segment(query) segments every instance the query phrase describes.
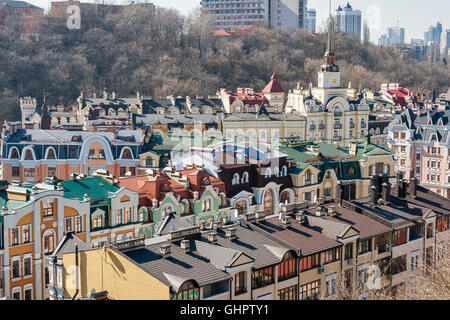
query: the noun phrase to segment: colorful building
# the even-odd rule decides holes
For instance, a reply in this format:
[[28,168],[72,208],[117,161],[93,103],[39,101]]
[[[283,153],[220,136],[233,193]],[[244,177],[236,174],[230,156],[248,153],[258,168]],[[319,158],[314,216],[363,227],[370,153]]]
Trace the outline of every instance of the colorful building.
[[448,135],[450,110],[441,111],[437,107],[424,112],[420,115],[415,114],[409,109],[405,110],[402,114],[396,116],[390,124],[387,142],[388,146],[395,152],[396,160],[395,170],[404,174],[404,177],[409,180],[414,177],[419,180],[420,185],[446,198],[450,198],[450,160],[449,156],[450,136]]
[[139,165],[139,155],[144,145],[147,133],[142,130],[124,130],[112,132],[101,132],[95,133],[88,131],[61,130],[24,129],[20,122],[14,122],[9,124],[8,130],[3,132],[4,139],[2,152],[3,174],[3,179],[10,181],[15,180],[33,182],[44,181],[46,177],[57,176],[61,179],[68,179],[72,173],[90,175],[99,169],[107,170],[117,177],[125,176],[129,171],[132,176]]

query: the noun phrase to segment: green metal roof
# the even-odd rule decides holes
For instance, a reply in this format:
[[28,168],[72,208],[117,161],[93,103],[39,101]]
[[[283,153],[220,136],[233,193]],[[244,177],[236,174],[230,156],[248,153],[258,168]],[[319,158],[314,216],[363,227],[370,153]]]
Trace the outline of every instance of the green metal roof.
[[74,199],[78,199],[82,200],[85,194],[88,194],[91,200],[106,198],[112,194],[117,192],[121,189],[115,186],[103,177],[98,176],[96,177],[89,177],[81,179],[70,179],[62,181],[61,182],[64,188],[64,197]]

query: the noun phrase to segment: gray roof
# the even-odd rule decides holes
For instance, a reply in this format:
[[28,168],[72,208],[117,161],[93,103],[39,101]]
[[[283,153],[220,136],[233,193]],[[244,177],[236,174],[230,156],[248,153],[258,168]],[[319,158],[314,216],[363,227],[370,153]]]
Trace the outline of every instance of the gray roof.
[[350,225],[339,222],[334,221],[326,220],[320,217],[317,217],[309,215],[305,217],[305,219],[309,226],[314,227],[320,227],[322,234],[323,234],[332,239],[337,240],[343,236],[351,227]]
[[164,244],[169,244],[169,242],[164,242],[130,250],[122,253],[123,254],[144,270],[166,285],[171,286],[177,292],[179,287],[184,281],[193,280],[197,282],[199,286],[204,286],[208,284],[233,278],[225,272],[218,269],[206,258],[193,248],[191,252],[187,253],[177,245],[173,243],[171,245],[171,253],[169,257],[165,258],[159,253],[160,246]]
[[[283,113],[266,113],[262,114],[247,112],[249,113],[234,113],[229,115],[224,118],[224,121],[237,121],[235,120],[229,120],[230,117],[235,117],[239,118],[244,121],[253,120],[264,120],[263,117],[265,116],[269,117],[267,121],[277,120],[275,121],[287,121],[294,120],[293,117],[297,118],[299,117],[306,121],[306,118],[298,113],[299,112],[292,112],[291,114]],[[296,122],[299,119],[295,119]]]
[[172,124],[176,123],[183,124],[193,124],[198,121],[204,124],[217,124],[218,120],[217,115],[209,114],[168,114],[164,115],[160,114],[147,114],[143,115],[136,115],[135,123],[140,124],[145,124],[149,125],[158,124]]
[[67,233],[61,240],[52,255],[52,257],[56,257],[60,259],[62,259],[63,254],[67,253],[71,253],[75,252],[75,246],[78,245],[78,250],[80,251],[84,251],[89,250],[89,246],[75,235],[72,233]]
[[199,253],[203,256],[209,259],[213,265],[215,265],[218,269],[223,270],[227,267],[232,265],[235,260],[240,257],[243,252],[238,250],[223,247],[200,241],[194,241],[194,246]]
[[0,0],[0,7],[8,8],[27,9],[36,9],[45,10],[32,4],[28,3],[24,1],[18,1],[4,0]]

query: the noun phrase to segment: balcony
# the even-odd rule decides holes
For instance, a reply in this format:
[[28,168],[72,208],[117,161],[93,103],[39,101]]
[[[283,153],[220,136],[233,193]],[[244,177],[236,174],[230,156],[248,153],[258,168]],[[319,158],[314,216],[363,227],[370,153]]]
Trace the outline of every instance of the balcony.
[[342,129],[342,124],[334,124],[334,129]]
[[355,124],[354,123],[350,123],[350,128],[355,128]]
[[334,115],[334,117],[342,117],[343,113],[341,112],[336,112],[335,110]]
[[333,136],[333,141],[342,141],[342,137],[340,136],[335,136],[334,138]]
[[316,126],[315,125],[311,125],[310,128],[310,130],[315,130],[316,128]]
[[361,123],[361,128],[366,128],[366,123]]
[[319,129],[324,129],[324,124],[319,124]]

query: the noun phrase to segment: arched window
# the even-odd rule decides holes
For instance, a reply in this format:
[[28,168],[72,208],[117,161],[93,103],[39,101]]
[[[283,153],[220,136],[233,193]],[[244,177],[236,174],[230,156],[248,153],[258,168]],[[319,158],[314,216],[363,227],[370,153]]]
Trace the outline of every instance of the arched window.
[[71,141],[73,142],[77,142],[78,141],[78,137],[76,136],[72,136]]
[[272,174],[271,168],[267,168],[265,176],[265,178],[269,178],[273,175]]
[[237,173],[235,173],[232,180],[232,185],[240,184],[239,183],[239,174]]
[[270,215],[273,211],[273,193],[271,189],[268,189],[265,194],[264,199],[264,211],[267,211]]
[[278,178],[279,176],[279,169],[280,168],[276,167],[274,169],[274,173]]
[[56,159],[56,156],[53,148],[50,148],[48,151],[47,155],[47,159]]
[[289,192],[287,191],[285,191],[281,193],[280,198],[280,203],[284,204],[288,204],[290,203],[290,199]]
[[234,204],[234,208],[238,210],[239,214],[246,214],[247,212],[247,201],[243,200],[239,200]]
[[283,165],[282,170],[281,176],[287,176],[287,168],[288,167],[284,166]]
[[173,208],[171,204],[169,204],[165,205],[162,209],[162,216],[161,218],[163,219],[169,214],[173,212],[174,212]]
[[242,183],[248,183],[249,181],[249,176],[248,172],[244,172],[242,176]]
[[296,254],[291,251],[288,251],[284,256],[282,262],[279,264],[278,269],[278,282],[283,281],[297,276],[297,258]]
[[116,115],[116,113],[113,108],[109,108],[111,109],[108,109],[108,114],[111,115]]
[[126,150],[125,148],[122,154],[122,159],[132,159],[132,155],[130,149],[126,148]]
[[211,199],[210,198],[202,200],[202,212],[206,212],[211,210]]
[[311,181],[311,171],[309,170],[308,169],[305,173],[305,181],[309,181],[307,182]]
[[19,154],[17,148],[12,148],[11,153],[10,159],[19,159]]
[[348,170],[348,174],[350,175],[354,175],[355,173],[355,168],[354,167],[350,167]]
[[54,250],[54,237],[53,232],[50,231],[46,231],[44,234],[43,240],[44,244],[44,254],[49,254],[53,252]]
[[33,160],[33,155],[31,151],[32,150],[26,150],[25,159],[26,160]]
[[199,300],[199,295],[200,291],[198,285],[197,285],[192,281],[187,281],[183,283],[183,284],[179,289],[175,297],[173,298],[176,300]]

